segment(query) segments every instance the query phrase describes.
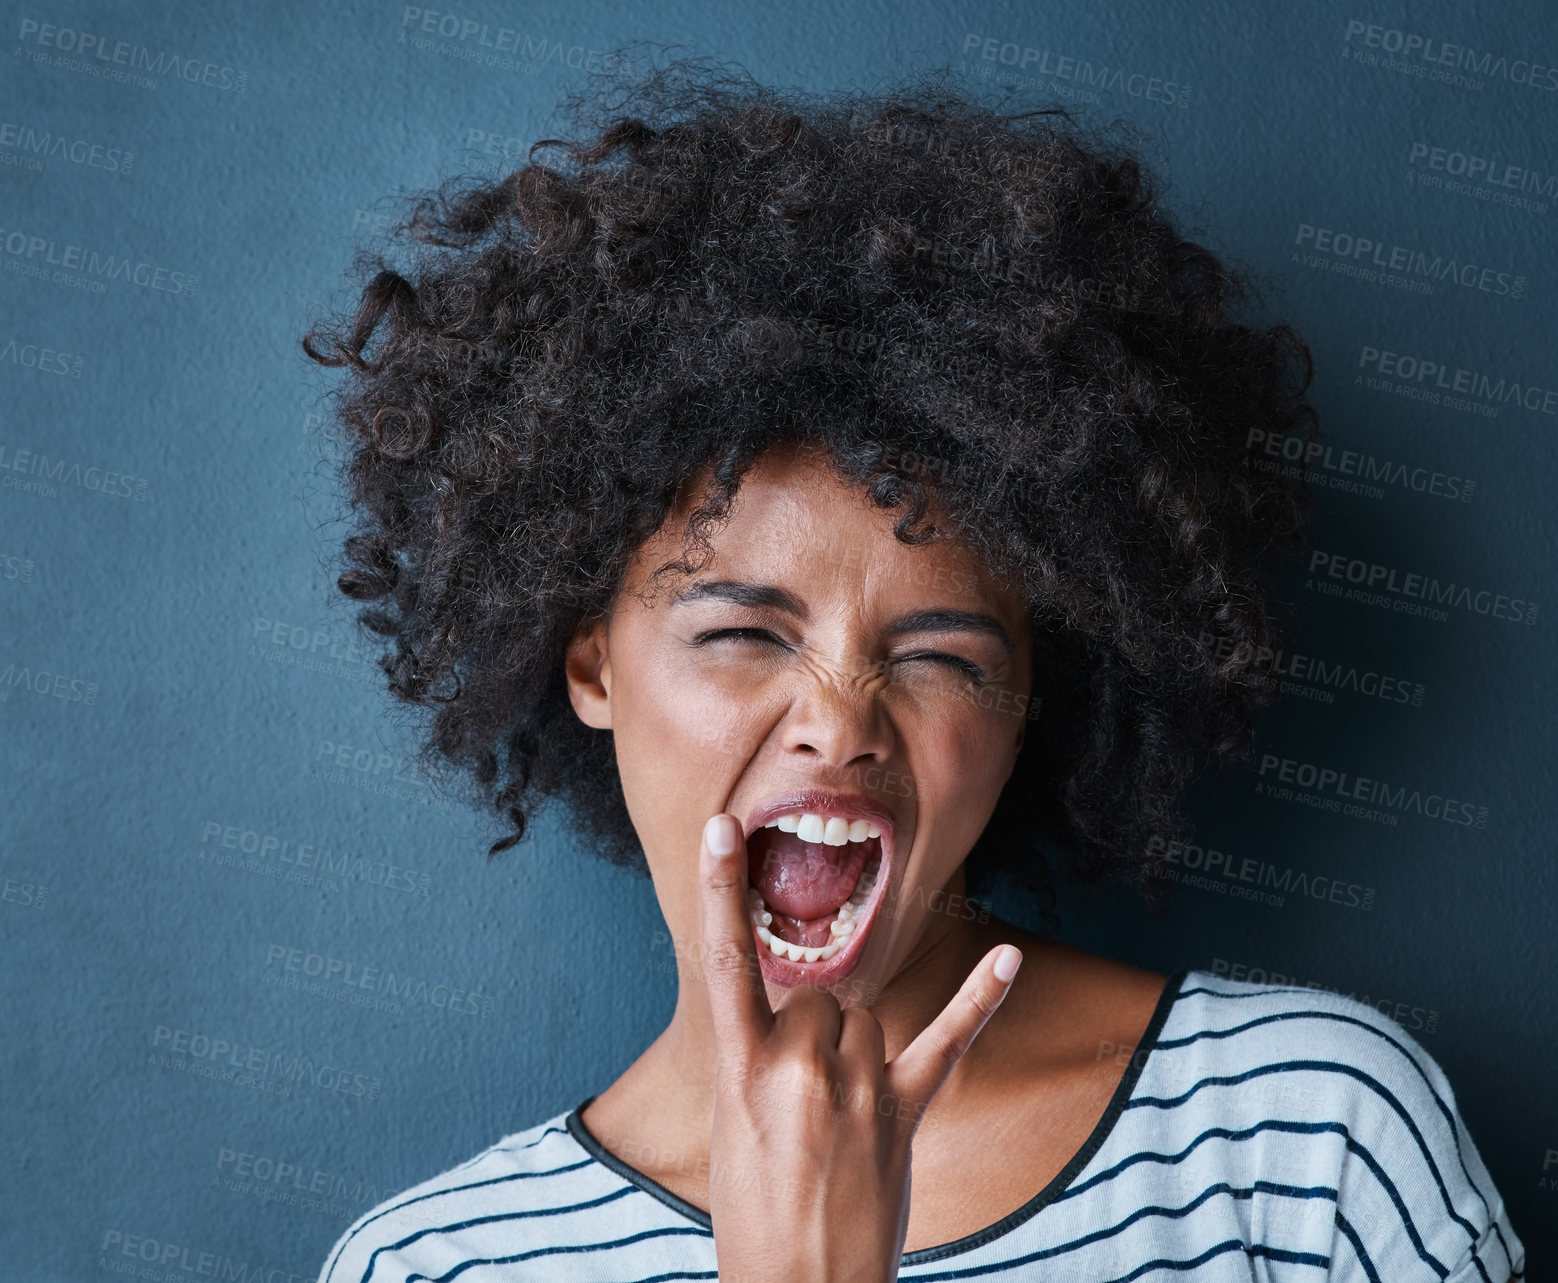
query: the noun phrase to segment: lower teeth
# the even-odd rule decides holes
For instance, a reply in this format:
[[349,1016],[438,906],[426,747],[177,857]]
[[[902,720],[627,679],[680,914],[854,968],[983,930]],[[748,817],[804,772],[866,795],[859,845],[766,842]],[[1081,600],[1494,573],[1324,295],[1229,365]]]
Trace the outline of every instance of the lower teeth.
[[806,946],[785,941],[769,929],[773,916],[756,887],[749,888],[749,913],[759,939],[777,956],[786,957],[793,962],[816,962],[830,959],[847,945],[856,927],[856,918],[872,892],[880,862],[878,858],[865,867],[857,884],[829,927],[834,939],[825,946]]

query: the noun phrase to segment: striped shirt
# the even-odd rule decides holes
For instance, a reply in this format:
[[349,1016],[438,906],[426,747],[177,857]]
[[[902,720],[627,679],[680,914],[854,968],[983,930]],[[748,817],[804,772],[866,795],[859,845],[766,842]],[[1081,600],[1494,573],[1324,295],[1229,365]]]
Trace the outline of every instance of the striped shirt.
[[[1323,991],[1230,981],[1199,970],[1171,977],[1109,1106],[1080,1151],[1031,1201],[975,1234],[903,1254],[898,1277],[905,1280],[1185,1281],[1211,1283],[1239,1280],[1501,1283],[1524,1274],[1524,1253],[1437,1064],[1397,1023],[1365,1004]],[[322,1269],[318,1283],[406,1283],[424,1278],[475,1283],[538,1279],[594,1283],[645,1283],[718,1277],[710,1217],[603,1148],[580,1122],[579,1107],[502,1140],[463,1164],[405,1191],[363,1215],[339,1238]]]

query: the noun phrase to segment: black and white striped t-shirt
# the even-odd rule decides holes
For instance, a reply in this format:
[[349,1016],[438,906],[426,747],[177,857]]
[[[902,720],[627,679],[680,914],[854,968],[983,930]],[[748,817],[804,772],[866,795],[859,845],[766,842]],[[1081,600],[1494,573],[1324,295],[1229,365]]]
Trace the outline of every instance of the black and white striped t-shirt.
[[[1236,982],[1194,970],[1172,976],[1105,1115],[1072,1161],[1025,1205],[973,1235],[903,1255],[899,1277],[906,1280],[1184,1281],[1206,1283],[1240,1280],[1500,1283],[1524,1273],[1524,1250],[1461,1118],[1442,1070],[1398,1024],[1362,1003],[1321,991]],[[605,1150],[582,1126],[576,1109],[504,1139],[467,1162],[398,1195],[358,1219],[339,1239],[322,1269],[319,1283],[403,1283],[426,1279],[479,1283],[521,1279],[628,1283],[717,1278],[710,1218]]]

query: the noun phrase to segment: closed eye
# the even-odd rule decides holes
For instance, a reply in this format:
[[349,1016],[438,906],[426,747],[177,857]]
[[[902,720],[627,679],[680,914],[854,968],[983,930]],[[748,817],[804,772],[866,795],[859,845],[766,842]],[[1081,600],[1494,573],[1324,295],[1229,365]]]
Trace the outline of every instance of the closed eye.
[[901,663],[925,659],[943,664],[968,675],[976,681],[982,682],[987,679],[984,671],[970,661],[961,657],[939,652],[920,652],[898,658],[892,662]]
[[782,639],[767,630],[756,628],[727,628],[705,632],[698,635],[693,643],[700,646],[712,640],[729,637],[769,642],[787,648],[788,644]]
[[[736,627],[708,631],[697,635],[693,644],[700,646],[712,641],[726,638],[749,640],[774,644],[788,650],[790,644],[768,630],[749,627]],[[982,683],[987,680],[985,672],[975,664],[961,657],[941,652],[918,652],[897,657],[890,662],[902,664],[920,660],[928,660],[956,670]]]

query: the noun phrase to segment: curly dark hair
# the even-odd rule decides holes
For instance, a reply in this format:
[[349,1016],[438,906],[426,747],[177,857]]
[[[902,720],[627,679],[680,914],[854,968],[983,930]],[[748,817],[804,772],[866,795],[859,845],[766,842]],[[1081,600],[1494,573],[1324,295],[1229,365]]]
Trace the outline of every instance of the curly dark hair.
[[708,480],[685,528],[684,555],[658,573],[687,573],[751,465],[780,440],[821,442],[835,470],[897,516],[896,538],[923,542],[930,496],[994,572],[1025,594],[1033,615],[1036,726],[966,867],[973,890],[1006,873],[1050,901],[1050,843],[1087,879],[1114,872],[1162,905],[1164,845],[1190,835],[1178,798],[1210,760],[1222,766],[1250,752],[1252,708],[1275,700],[1282,607],[1268,577],[1304,539],[1311,501],[1307,480],[1261,469],[1248,441],[1317,435],[1309,347],[1289,326],[1247,327],[1234,314],[1256,283],[1177,231],[1138,155],[1057,107],[1005,115],[951,88],[946,73],[922,73],[884,91],[820,95],[775,90],[706,60],[688,58],[631,80],[612,72],[566,100],[572,139],[537,141],[520,168],[498,179],[460,174],[412,197],[390,237],[412,259],[404,272],[388,265],[383,246],[358,256],[355,306],[303,337],[309,358],[350,372],[332,396],[345,443],[341,477],[357,520],[338,588],[361,603],[360,621],[395,644],[380,659],[394,696],[429,713],[424,758],[455,770],[513,823],[488,857],[519,841],[542,803],[567,802],[587,843],[610,861],[648,872],[620,787],[611,733],[584,726],[568,701],[562,658],[576,628],[609,612],[629,561],[696,475]]

